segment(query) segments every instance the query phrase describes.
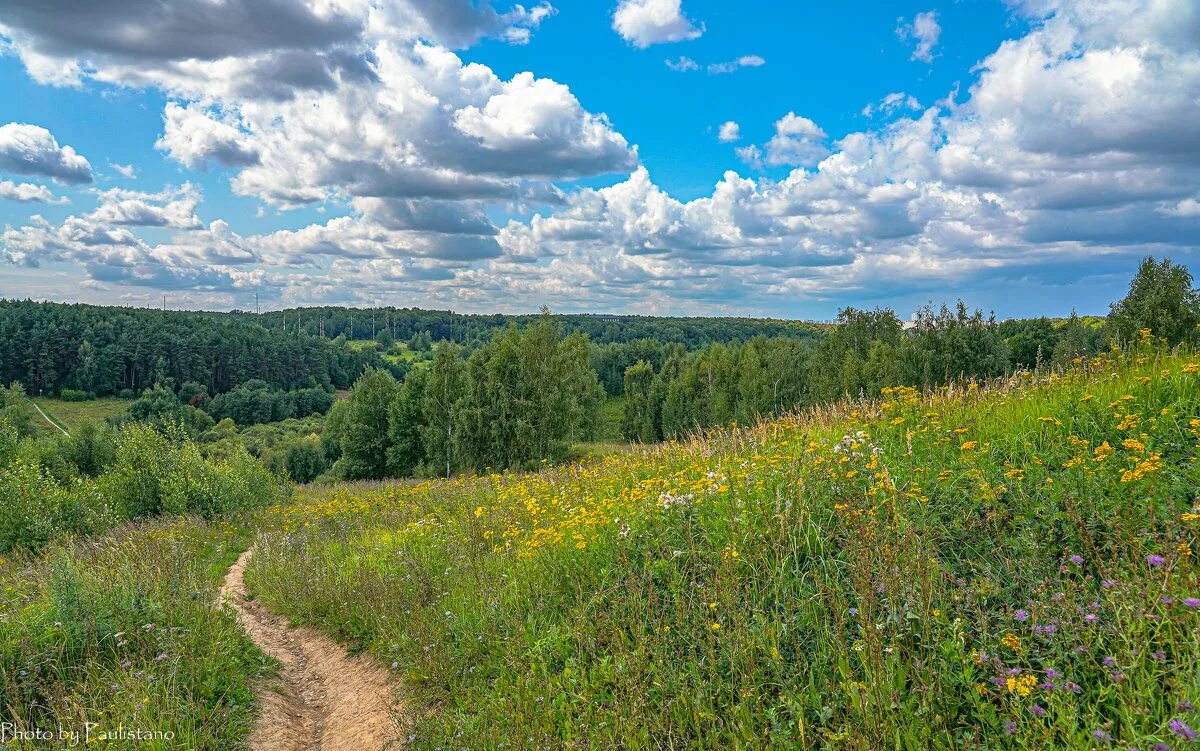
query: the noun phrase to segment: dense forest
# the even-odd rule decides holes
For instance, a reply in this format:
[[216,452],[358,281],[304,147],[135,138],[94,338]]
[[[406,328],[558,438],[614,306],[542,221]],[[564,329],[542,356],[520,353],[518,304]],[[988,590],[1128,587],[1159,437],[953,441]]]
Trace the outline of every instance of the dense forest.
[[[175,311],[0,300],[0,383],[21,382],[30,394],[58,394],[67,389],[97,396],[122,394],[131,396],[169,377],[177,387],[189,382],[199,384],[213,396],[255,379],[282,390],[319,387],[348,388],[369,365],[403,378],[405,365],[381,357],[377,351],[349,346],[354,340],[402,341],[418,351],[429,351],[437,341],[451,341],[473,351],[513,325],[525,328],[538,316],[466,315],[442,311],[388,308],[371,309],[317,308],[256,314],[237,311],[226,313]],[[609,393],[621,393],[623,369],[645,355],[642,341],[659,347],[672,342],[693,348],[713,343],[746,340],[759,335],[805,339],[819,336],[819,327],[799,322],[733,318],[661,318],[634,316],[559,315],[553,318],[564,334],[585,334],[592,343],[612,345],[597,349],[596,361]]]
[[248,315],[167,311],[0,300],[0,383],[21,382],[29,394],[55,394],[68,389],[99,396],[121,394],[132,395],[167,379],[176,385],[198,383],[210,394],[222,393],[253,379],[281,389],[324,387],[348,388],[367,366],[389,367],[376,353],[354,349],[319,337],[287,334],[263,326]]
[[[279,475],[300,481],[442,475],[524,468],[567,458],[580,443],[606,438],[651,444],[731,422],[748,423],[781,412],[850,397],[873,397],[896,385],[924,389],[1003,376],[1022,369],[1062,368],[1111,346],[1122,346],[1147,332],[1173,346],[1200,337],[1200,298],[1185,267],[1149,258],[1143,262],[1127,294],[1104,318],[1034,319],[1001,321],[964,305],[922,308],[906,323],[891,310],[843,309],[834,324],[819,327],[744,319],[631,318],[631,329],[607,330],[618,319],[596,316],[468,316],[395,309],[377,310],[374,341],[348,340],[352,316],[358,338],[362,311],[323,308],[310,313],[320,329],[316,335],[273,324],[285,314],[191,313],[0,301],[0,331],[7,345],[0,354],[0,377],[15,385],[7,402],[0,402],[0,418],[23,436],[30,432],[24,393],[78,399],[113,393],[132,398],[123,414],[111,419],[113,426],[147,425],[165,434],[186,434],[208,457],[229,457],[247,450]],[[350,389],[342,400],[334,389]]]

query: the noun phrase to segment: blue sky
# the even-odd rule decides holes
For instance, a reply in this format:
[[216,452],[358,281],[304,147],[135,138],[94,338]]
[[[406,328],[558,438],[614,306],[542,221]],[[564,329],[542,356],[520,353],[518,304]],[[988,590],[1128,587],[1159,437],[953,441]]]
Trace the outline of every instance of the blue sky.
[[1005,316],[1102,312],[1123,291],[1140,255],[1151,253],[1193,264],[1200,235],[1199,12],[1191,0],[1051,0],[870,3],[848,10],[834,4],[652,0],[488,5],[466,0],[181,0],[164,6],[152,0],[15,0],[0,13],[0,296],[131,304],[223,309],[249,306],[257,293],[267,306],[396,304],[478,311],[569,310],[832,318],[840,306],[892,306],[904,316],[920,303],[961,298]]

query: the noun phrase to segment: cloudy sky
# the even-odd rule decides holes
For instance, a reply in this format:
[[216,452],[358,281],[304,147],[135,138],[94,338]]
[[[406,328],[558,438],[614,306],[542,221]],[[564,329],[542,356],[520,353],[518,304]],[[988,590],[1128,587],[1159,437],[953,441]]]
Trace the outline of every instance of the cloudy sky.
[[839,306],[892,306],[905,315],[918,304],[961,298],[1004,316],[1101,312],[1122,292],[1140,255],[1165,255],[1200,269],[1200,0],[933,0],[864,3],[851,12],[836,4],[709,0],[305,0],[4,0],[0,16],[0,296],[113,303],[220,309],[323,304],[422,306],[467,311],[594,311],[832,318]]

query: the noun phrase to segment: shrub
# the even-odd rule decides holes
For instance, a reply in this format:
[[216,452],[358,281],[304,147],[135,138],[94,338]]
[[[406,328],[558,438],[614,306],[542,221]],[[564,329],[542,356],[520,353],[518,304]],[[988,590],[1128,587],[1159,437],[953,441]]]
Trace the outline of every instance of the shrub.
[[89,401],[95,399],[96,395],[92,392],[82,390],[67,388],[63,388],[59,394],[59,398],[64,401],[77,402]]

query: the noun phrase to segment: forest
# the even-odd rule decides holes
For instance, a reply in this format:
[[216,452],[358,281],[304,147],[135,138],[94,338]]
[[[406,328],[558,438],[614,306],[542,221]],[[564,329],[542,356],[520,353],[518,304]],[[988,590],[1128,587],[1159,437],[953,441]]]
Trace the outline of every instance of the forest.
[[[283,478],[299,482],[442,476],[533,467],[570,458],[589,445],[610,452],[619,442],[647,444],[679,439],[716,426],[742,424],[847,397],[873,397],[899,385],[926,390],[950,384],[978,383],[1022,370],[1060,370],[1105,349],[1135,340],[1147,328],[1172,346],[1197,340],[1200,306],[1188,270],[1168,260],[1145,259],[1126,296],[1103,318],[998,320],[959,301],[954,307],[922,307],[906,322],[891,310],[842,309],[833,324],[823,326],[743,319],[635,318],[630,330],[609,331],[615,319],[596,316],[462,316],[423,311],[387,309],[375,311],[375,339],[348,339],[346,335],[367,336],[362,311],[324,308],[304,312],[319,327],[316,334],[276,325],[286,314],[191,313],[0,301],[0,328],[9,340],[0,363],[13,402],[47,392],[69,400],[116,393],[130,400],[105,431],[143,424],[188,436],[204,455],[223,459],[245,450]],[[30,434],[28,414],[12,424],[20,435]]]

